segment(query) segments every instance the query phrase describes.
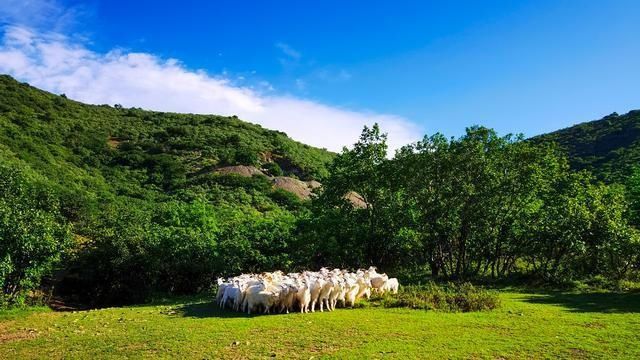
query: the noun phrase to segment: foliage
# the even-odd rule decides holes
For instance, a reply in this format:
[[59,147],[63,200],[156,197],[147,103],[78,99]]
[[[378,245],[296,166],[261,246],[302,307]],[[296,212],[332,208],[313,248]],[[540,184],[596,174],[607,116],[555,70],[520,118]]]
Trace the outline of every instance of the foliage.
[[[566,159],[561,153],[566,132],[557,133],[560,149],[542,138],[527,142],[520,136],[498,136],[492,129],[470,127],[462,138],[448,139],[438,133],[401,149],[392,160],[387,157],[386,136],[377,125],[365,128],[357,144],[337,155],[290,140],[286,134],[241,121],[236,117],[151,112],[134,108],[86,105],[21,84],[7,76],[0,76],[0,158],[5,196],[0,201],[0,231],[4,234],[0,265],[4,297],[16,303],[30,289],[35,289],[64,255],[59,276],[64,279],[58,289],[98,304],[143,301],[155,292],[182,294],[208,290],[215,276],[244,272],[319,266],[354,268],[375,265],[408,281],[419,282],[427,275],[451,279],[506,278],[518,273],[556,284],[601,276],[609,281],[634,280],[640,268],[640,246],[637,230],[640,199],[640,176],[631,177],[625,187],[599,184],[588,172],[573,172],[568,165],[576,166],[576,156]],[[632,160],[635,132],[625,135],[637,119],[638,111],[606,119],[611,130],[596,122],[584,128],[592,139],[613,145],[596,151],[616,154],[581,167],[626,163]],[[323,184],[310,203],[274,186],[264,175],[221,174],[215,170],[225,165],[251,165],[262,169],[270,176],[291,176],[306,180],[321,180]],[[591,148],[585,144],[571,148],[582,157]],[[75,241],[66,251],[72,228]],[[598,173],[601,178],[617,177]]]
[[93,220],[89,227],[94,232],[88,235],[90,240],[77,255],[72,268],[74,276],[69,277],[74,280],[62,284],[67,292],[83,295],[81,300],[95,304],[124,303],[144,301],[156,291],[177,294],[195,293],[209,288],[215,276],[230,275],[244,270],[263,271],[275,268],[286,268],[291,265],[288,259],[288,243],[295,225],[295,217],[283,209],[262,213],[248,207],[213,207],[200,199],[190,203],[172,201],[151,207],[133,206],[129,203],[111,203],[101,209],[99,217]]
[[637,227],[640,227],[640,167],[635,166],[632,171],[631,175],[627,178],[625,182],[626,190],[626,196],[629,202],[629,221]]
[[[7,233],[3,241],[15,243],[5,251],[26,251],[39,265],[20,276],[14,269],[16,259],[2,253],[2,272],[19,280],[3,280],[5,289],[13,297],[18,288],[27,290],[39,285],[39,280],[60,257],[58,224],[72,223],[77,242],[64,266],[62,286],[55,287],[95,303],[122,303],[144,300],[153,292],[185,293],[201,291],[210,285],[215,276],[248,269],[259,271],[290,265],[288,245],[298,218],[305,217],[308,211],[304,202],[277,188],[264,176],[246,177],[214,173],[217,167],[236,164],[261,166],[266,153],[287,167],[270,162],[264,164],[272,175],[287,175],[320,180],[327,175],[327,166],[334,154],[290,140],[284,133],[265,129],[233,117],[152,112],[134,108],[86,105],[21,84],[7,76],[0,76],[0,160],[30,171],[39,180],[27,190],[2,200],[3,221],[0,231]],[[40,192],[56,200],[50,205]],[[22,246],[25,242],[36,246],[32,249]]]
[[27,293],[39,286],[41,279],[50,274],[53,268],[58,262],[70,243],[70,227],[60,215],[57,202],[48,188],[41,186],[27,176],[20,170],[2,163],[0,168],[0,307],[7,305],[23,304]]
[[[385,140],[376,127],[366,129],[353,150],[346,149],[338,155],[330,168],[331,174],[325,182],[326,191],[314,202],[313,216],[306,226],[312,228],[310,243],[318,245],[312,251],[318,264],[365,266],[374,264],[403,273],[405,268],[420,274],[420,267],[428,266],[432,276],[456,279],[484,277],[504,278],[518,272],[528,273],[551,283],[600,275],[620,280],[638,269],[638,232],[627,223],[625,194],[622,187],[597,183],[587,172],[574,173],[554,146],[535,144],[513,136],[500,137],[492,130],[480,127],[469,128],[462,138],[449,140],[437,134],[400,150],[392,161],[384,158]],[[362,195],[368,206],[354,206],[343,197],[353,191]]]
[[532,138],[533,143],[545,143],[556,142],[566,154],[572,167],[577,170],[590,170],[597,178],[611,183],[615,182],[622,183],[630,173],[632,169],[640,160],[640,110],[634,110],[622,115],[614,113],[599,120],[584,123]]
[[269,175],[274,176],[282,176],[285,174],[284,173],[280,166],[275,162],[268,162],[263,165],[263,168]]
[[439,285],[433,282],[423,285],[403,286],[399,293],[394,295],[387,293],[383,295],[375,296],[370,300],[375,304],[378,304],[384,307],[392,308],[397,307],[404,307],[412,309],[435,310],[450,312],[468,312],[475,311],[492,310],[500,306],[500,299],[497,292],[488,290],[474,286],[468,282],[460,284],[449,283],[445,285]]

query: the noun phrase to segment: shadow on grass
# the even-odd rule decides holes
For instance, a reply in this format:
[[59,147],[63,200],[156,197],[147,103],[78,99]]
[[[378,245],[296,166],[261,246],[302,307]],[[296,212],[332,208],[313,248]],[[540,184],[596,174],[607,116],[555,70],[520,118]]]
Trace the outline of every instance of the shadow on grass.
[[640,313],[640,293],[636,292],[632,293],[603,292],[601,293],[578,293],[556,292],[549,292],[533,297],[526,298],[525,301],[532,303],[539,304],[557,305],[564,307],[573,312],[590,312],[613,313]]
[[218,307],[218,305],[213,302],[200,302],[198,303],[191,303],[176,307],[174,309],[177,315],[185,317],[202,318],[251,318],[264,315],[262,314],[252,314],[250,315],[246,313],[233,311],[229,309],[222,309]]

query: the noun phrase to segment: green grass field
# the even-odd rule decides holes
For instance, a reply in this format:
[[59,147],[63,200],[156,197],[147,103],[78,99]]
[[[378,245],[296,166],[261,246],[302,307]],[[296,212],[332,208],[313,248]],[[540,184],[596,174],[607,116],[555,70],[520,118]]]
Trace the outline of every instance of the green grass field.
[[493,312],[449,313],[419,310],[374,308],[342,309],[329,313],[252,316],[217,310],[210,301],[193,299],[181,300],[160,304],[75,312],[55,312],[42,308],[0,312],[0,358],[14,359],[33,358],[94,358],[98,357],[161,358],[352,358],[609,358],[640,358],[640,293],[593,293],[589,294],[501,292],[502,306]]

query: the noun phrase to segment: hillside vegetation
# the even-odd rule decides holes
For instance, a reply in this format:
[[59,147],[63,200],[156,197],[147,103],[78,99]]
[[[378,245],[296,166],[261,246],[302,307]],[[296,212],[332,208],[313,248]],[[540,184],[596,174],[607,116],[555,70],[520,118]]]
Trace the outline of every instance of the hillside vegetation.
[[196,186],[217,167],[236,164],[262,166],[271,171],[276,167],[281,168],[285,175],[292,175],[307,180],[327,177],[326,166],[333,156],[330,152],[295,142],[281,132],[266,129],[231,117],[153,112],[134,108],[126,109],[121,107],[85,105],[20,83],[8,76],[0,76],[0,139],[4,160],[20,159],[35,171],[58,183],[64,188],[85,192],[95,189],[105,193],[142,197],[155,193],[172,193]]
[[[45,267],[35,272],[17,270],[15,250],[25,259],[43,257],[62,252],[64,242],[74,251],[68,254],[67,269],[57,277],[64,277],[71,289],[82,288],[90,297],[102,296],[123,301],[143,290],[193,291],[207,285],[215,272],[289,265],[290,261],[282,249],[290,240],[297,220],[307,212],[303,199],[277,185],[302,180],[312,183],[328,176],[327,165],[335,154],[294,141],[285,134],[242,121],[234,117],[165,113],[105,105],[87,105],[22,84],[8,76],[0,76],[0,179],[4,180],[2,190],[15,195],[1,200],[13,218],[5,216],[8,222],[24,225],[17,234],[34,232],[33,218],[11,213],[18,205],[31,203],[52,211],[51,217],[72,225],[72,233],[58,244],[37,246],[28,253],[20,243],[25,239],[17,235],[11,241],[7,230],[0,256],[0,269],[6,268],[11,277],[0,284],[10,296],[20,283],[35,281],[46,272]],[[61,238],[60,231],[46,227],[39,232],[47,238]],[[131,273],[132,269],[144,269],[139,278],[122,275]],[[254,174],[234,171],[242,166],[255,169]],[[219,258],[224,250],[236,253],[224,259]]]
[[584,123],[532,138],[536,142],[555,142],[566,152],[571,166],[575,169],[580,170],[584,169],[588,170],[601,179],[610,182],[623,182],[631,174],[634,167],[640,164],[640,110],[635,110],[622,115],[614,113],[599,120]]

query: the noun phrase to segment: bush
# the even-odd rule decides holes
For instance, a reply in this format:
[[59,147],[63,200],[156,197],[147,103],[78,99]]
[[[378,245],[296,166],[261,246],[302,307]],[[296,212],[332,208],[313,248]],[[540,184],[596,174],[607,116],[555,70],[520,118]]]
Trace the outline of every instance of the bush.
[[[215,273],[221,266],[217,251],[217,237],[218,227],[213,209],[204,202],[196,201],[189,203],[173,201],[152,206],[141,204],[132,207],[130,202],[117,201],[104,207],[99,216],[90,226],[92,232],[85,234],[90,240],[75,259],[73,276],[68,276],[63,290],[77,295],[96,304],[120,304],[144,301],[155,291],[178,294],[198,292],[209,286]],[[70,278],[76,283],[68,283]]]
[[302,200],[292,193],[286,190],[282,189],[275,189],[269,196],[273,201],[279,205],[289,209],[294,209],[299,208],[302,204]]
[[458,285],[450,283],[443,286],[431,282],[425,285],[403,287],[396,296],[388,293],[382,296],[375,296],[370,300],[374,306],[382,306],[387,308],[404,307],[412,309],[435,310],[450,312],[466,312],[492,310],[500,306],[500,300],[497,292],[488,290],[474,286],[470,283],[465,283]]
[[288,253],[290,239],[296,223],[294,215],[284,210],[260,212],[248,206],[224,206],[214,207],[199,198],[191,202],[175,201],[146,204],[120,198],[103,206],[95,219],[91,219],[83,236],[88,240],[71,263],[70,270],[58,290],[68,295],[73,295],[81,302],[89,302],[93,305],[123,304],[147,301],[154,293],[183,295],[195,293],[209,289],[213,284],[216,276],[235,274],[244,271],[259,272],[271,269],[287,269],[292,266]]
[[620,291],[629,291],[636,292],[640,291],[640,281],[624,280],[620,280],[616,285],[616,286],[615,290]]
[[28,293],[39,287],[43,278],[49,274],[69,245],[71,237],[70,228],[62,218],[58,210],[58,203],[47,188],[38,186],[20,171],[8,166],[0,165],[0,303],[0,307],[24,304]]
[[262,167],[269,175],[274,176],[283,176],[283,171],[279,165],[277,163],[273,162],[267,162],[269,163],[265,163]]

